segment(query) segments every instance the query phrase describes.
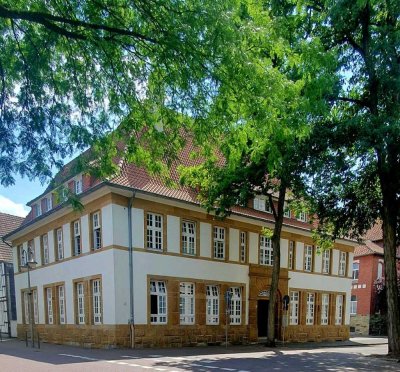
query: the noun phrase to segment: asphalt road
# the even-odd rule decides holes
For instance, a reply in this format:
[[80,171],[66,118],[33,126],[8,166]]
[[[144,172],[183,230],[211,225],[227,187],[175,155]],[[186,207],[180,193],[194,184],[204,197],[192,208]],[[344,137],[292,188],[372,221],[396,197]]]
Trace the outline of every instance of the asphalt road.
[[219,347],[187,348],[175,349],[115,350],[92,350],[66,346],[43,344],[40,350],[25,347],[25,343],[15,340],[0,342],[0,372],[71,371],[124,371],[153,372],[158,371],[173,372],[184,371],[207,372],[298,371],[318,372],[323,371],[400,371],[400,363],[383,357],[387,352],[387,344],[370,345],[359,344],[351,346],[328,346],[298,345],[273,349],[268,349],[262,346],[231,347],[227,349]]

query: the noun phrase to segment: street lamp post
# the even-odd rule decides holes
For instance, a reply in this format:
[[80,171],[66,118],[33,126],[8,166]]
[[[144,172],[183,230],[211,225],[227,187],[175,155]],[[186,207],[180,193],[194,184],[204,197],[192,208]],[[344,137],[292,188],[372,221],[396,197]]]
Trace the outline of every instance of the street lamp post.
[[31,343],[33,349],[34,347],[34,327],[32,299],[32,294],[30,276],[30,272],[31,268],[34,268],[37,263],[34,259],[34,253],[31,247],[28,246],[27,249],[22,249],[22,257],[25,264],[21,265],[21,269],[26,269],[27,271],[28,283],[28,306],[29,320],[31,331]]

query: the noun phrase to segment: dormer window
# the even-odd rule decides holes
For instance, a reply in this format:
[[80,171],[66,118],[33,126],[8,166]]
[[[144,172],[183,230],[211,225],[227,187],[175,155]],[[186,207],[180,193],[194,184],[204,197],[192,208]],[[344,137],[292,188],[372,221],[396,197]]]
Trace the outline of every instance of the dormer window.
[[43,201],[44,210],[42,211],[45,213],[51,210],[52,208],[52,197],[50,194],[49,196],[44,198]]
[[258,197],[255,197],[253,203],[253,208],[257,210],[263,211],[268,213],[272,213],[272,210],[269,201],[262,197]]
[[36,204],[33,207],[34,212],[34,216],[37,217],[41,216],[42,212],[40,202]]
[[297,220],[303,222],[307,222],[307,213],[305,212],[299,212],[297,216]]
[[75,179],[75,194],[79,194],[82,193],[83,189],[82,181],[82,177],[78,177],[80,178]]

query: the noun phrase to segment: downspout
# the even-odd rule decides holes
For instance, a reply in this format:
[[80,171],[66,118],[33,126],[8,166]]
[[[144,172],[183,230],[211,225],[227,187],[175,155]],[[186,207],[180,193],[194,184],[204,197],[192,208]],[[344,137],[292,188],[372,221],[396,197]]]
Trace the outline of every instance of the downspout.
[[[5,277],[5,281],[6,299],[7,315],[8,325],[7,329],[8,333],[10,339],[11,337],[11,308],[11,300],[12,302],[11,295],[11,287],[9,287],[9,282],[8,284],[9,279],[8,277],[10,268],[7,265],[7,263],[2,261],[0,264],[3,262],[5,273],[4,271]],[[1,238],[4,244],[8,245],[12,250],[13,246],[8,243],[4,238],[3,235]],[[13,266],[13,263],[10,264]]]
[[128,203],[128,243],[129,265],[129,278],[130,310],[130,317],[128,321],[130,328],[130,344],[131,348],[135,348],[134,319],[134,297],[133,274],[133,258],[132,235],[132,207],[136,192],[134,191]]

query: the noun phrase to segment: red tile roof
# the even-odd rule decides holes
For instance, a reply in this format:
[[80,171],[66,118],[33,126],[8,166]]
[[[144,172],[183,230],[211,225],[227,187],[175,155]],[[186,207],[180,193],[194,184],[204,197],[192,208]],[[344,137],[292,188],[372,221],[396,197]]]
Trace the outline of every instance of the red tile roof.
[[367,240],[364,245],[360,245],[356,247],[355,246],[354,255],[356,257],[376,254],[383,255],[384,253],[383,247],[369,240]]
[[383,240],[383,234],[382,225],[382,221],[378,220],[374,226],[366,232],[365,238],[366,240],[375,241]]
[[0,261],[12,262],[12,253],[11,249],[8,245],[3,242],[2,237],[8,233],[16,229],[20,226],[24,219],[20,217],[0,212]]

